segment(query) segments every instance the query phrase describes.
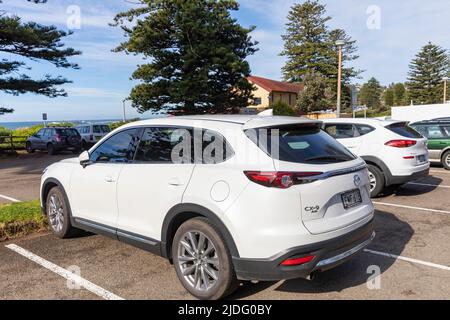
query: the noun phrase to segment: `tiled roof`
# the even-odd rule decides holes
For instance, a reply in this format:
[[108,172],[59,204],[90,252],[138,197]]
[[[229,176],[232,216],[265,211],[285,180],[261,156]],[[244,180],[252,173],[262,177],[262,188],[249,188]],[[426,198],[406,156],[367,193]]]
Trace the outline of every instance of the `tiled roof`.
[[257,85],[270,92],[276,91],[277,92],[281,92],[298,93],[303,90],[303,84],[291,83],[283,82],[255,76],[251,76],[246,79],[249,81],[256,85]]

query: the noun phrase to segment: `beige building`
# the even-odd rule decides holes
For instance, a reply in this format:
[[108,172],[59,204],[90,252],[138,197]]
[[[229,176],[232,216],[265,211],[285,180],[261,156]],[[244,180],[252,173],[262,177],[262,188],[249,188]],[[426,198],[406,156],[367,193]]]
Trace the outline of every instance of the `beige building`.
[[247,108],[257,109],[258,111],[266,109],[271,107],[275,102],[282,101],[291,106],[295,106],[298,96],[299,92],[303,90],[303,85],[301,84],[289,83],[277,81],[255,76],[251,76],[246,79],[257,88],[253,93],[254,97],[254,102]]

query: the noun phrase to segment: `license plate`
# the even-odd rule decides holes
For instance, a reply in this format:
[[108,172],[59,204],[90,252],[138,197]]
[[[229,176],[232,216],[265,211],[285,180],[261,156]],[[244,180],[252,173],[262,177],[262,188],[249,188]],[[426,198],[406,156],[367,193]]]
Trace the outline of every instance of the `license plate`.
[[362,197],[359,189],[355,189],[355,190],[350,191],[342,194],[341,196],[344,208],[347,209],[357,206],[362,203]]
[[417,159],[418,163],[422,163],[427,161],[426,155],[419,155],[418,157],[417,155]]

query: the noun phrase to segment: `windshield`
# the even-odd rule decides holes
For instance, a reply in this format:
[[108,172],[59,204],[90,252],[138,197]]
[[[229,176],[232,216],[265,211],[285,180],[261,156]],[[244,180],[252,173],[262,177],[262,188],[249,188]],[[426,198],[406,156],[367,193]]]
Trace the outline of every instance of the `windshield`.
[[275,127],[246,130],[246,135],[261,149],[273,158],[278,160],[295,163],[320,164],[335,163],[349,161],[356,159],[354,155],[343,146],[325,132],[320,129],[319,125],[315,124],[298,124]]

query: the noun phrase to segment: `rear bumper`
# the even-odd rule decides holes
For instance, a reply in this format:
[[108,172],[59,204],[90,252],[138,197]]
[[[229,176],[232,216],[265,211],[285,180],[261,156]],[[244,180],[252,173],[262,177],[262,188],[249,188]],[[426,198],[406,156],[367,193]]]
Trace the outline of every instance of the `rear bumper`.
[[430,170],[429,166],[427,169],[421,171],[415,172],[410,175],[406,176],[393,176],[391,175],[388,180],[390,183],[390,185],[398,185],[403,184],[426,177],[429,175]]
[[[250,280],[273,281],[301,278],[306,278],[312,273],[316,271],[325,271],[333,268],[347,261],[354,255],[366,247],[373,239],[375,235],[373,220],[362,227],[342,236],[315,244],[293,248],[281,253],[270,259],[253,259],[233,258],[234,267],[238,278],[241,280]],[[280,264],[287,259],[306,256],[314,255],[314,259],[310,262],[302,265],[289,267],[283,266]]]
[[56,150],[73,150],[80,149],[81,147],[81,142],[72,144],[70,145],[64,142],[57,142],[53,144]]

